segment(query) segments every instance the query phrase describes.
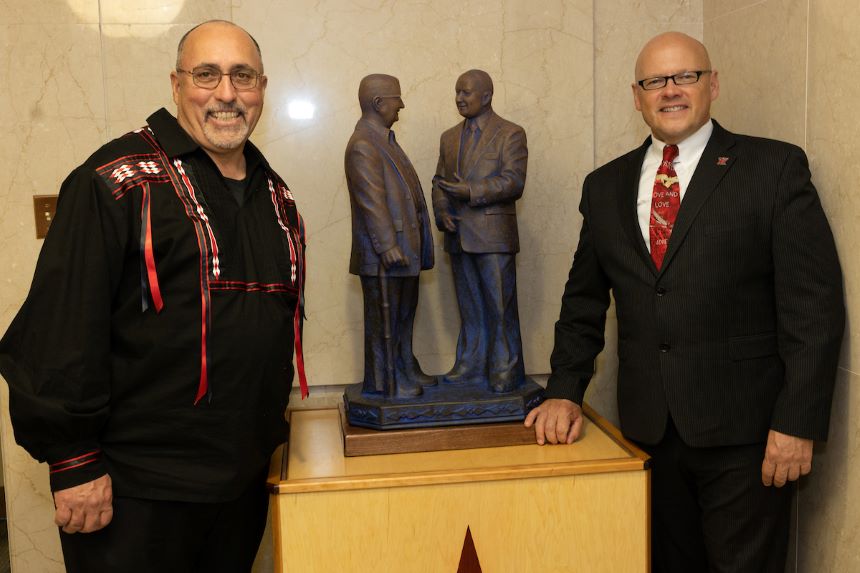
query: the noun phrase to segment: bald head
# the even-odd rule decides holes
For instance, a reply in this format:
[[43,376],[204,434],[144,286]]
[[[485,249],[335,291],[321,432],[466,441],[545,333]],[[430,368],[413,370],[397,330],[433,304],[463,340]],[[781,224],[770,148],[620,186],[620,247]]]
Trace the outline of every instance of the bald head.
[[483,70],[472,69],[462,74],[458,79],[455,86],[455,102],[461,115],[468,119],[478,117],[492,109],[493,83],[489,75]]
[[360,105],[362,112],[373,111],[373,99],[381,96],[400,95],[400,87],[399,80],[395,77],[384,74],[372,74],[363,78],[360,82],[358,96]]
[[359,86],[359,101],[362,112],[362,118],[389,128],[399,119],[399,110],[405,107],[401,95],[399,80],[392,76],[384,74],[371,74],[362,79]]
[[640,52],[635,64],[635,77],[637,81],[649,77],[653,77],[653,72],[648,70],[653,60],[668,52],[684,53],[697,62],[698,69],[711,69],[711,62],[706,48],[700,41],[680,32],[667,32],[656,36],[647,42]]
[[[710,103],[717,98],[719,93],[718,71],[711,69],[711,63],[707,51],[702,43],[685,34],[672,31],[656,36],[645,44],[636,61],[635,80],[631,85],[635,108],[640,111],[646,124],[651,128],[652,135],[665,144],[679,144],[701,128],[710,120]],[[646,79],[654,79],[647,88],[637,82]]]
[[244,33],[252,43],[256,51],[260,61],[260,65],[258,69],[262,74],[263,71],[262,58],[259,44],[248,32],[239,26],[227,20],[222,20],[214,19],[202,23],[195,26],[186,32],[182,37],[179,42],[177,50],[176,67],[181,69],[182,65],[182,59],[186,45],[190,38],[199,31],[204,30],[210,27],[232,27]]
[[458,81],[467,79],[471,80],[474,86],[482,92],[489,92],[492,96],[494,88],[492,79],[487,72],[477,69],[472,69],[463,73],[458,79]]

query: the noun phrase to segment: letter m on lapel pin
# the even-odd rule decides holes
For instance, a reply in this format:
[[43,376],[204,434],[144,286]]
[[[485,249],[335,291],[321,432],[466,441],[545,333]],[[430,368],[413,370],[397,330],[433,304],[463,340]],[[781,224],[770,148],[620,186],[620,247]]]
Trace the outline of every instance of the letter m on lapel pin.
[[722,156],[717,158],[717,165],[720,166],[726,166],[728,163],[730,158]]

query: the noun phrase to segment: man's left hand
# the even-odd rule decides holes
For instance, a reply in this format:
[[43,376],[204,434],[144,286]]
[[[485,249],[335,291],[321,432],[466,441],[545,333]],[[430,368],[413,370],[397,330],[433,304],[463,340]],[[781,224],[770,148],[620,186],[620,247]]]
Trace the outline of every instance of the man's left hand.
[[440,180],[436,183],[443,191],[454,198],[465,201],[469,201],[471,198],[470,187],[468,183],[463,181],[456,181]]
[[810,474],[813,449],[813,440],[784,434],[774,430],[769,431],[764,459],[762,465],[762,481],[765,486],[783,487],[788,481],[795,481],[802,475]]

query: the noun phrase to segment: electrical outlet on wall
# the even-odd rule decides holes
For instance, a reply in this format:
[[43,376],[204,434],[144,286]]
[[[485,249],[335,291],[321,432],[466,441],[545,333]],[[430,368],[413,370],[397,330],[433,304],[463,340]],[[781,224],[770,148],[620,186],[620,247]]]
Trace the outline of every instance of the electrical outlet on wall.
[[41,239],[45,238],[56,211],[58,195],[37,195],[33,197],[35,222],[36,226],[36,238]]

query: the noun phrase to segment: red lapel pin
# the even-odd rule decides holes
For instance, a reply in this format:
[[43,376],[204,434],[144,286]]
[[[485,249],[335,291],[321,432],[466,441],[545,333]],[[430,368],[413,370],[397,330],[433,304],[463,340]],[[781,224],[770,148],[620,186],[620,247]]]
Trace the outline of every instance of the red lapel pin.
[[718,157],[717,161],[717,165],[720,166],[726,166],[729,160],[729,157]]

